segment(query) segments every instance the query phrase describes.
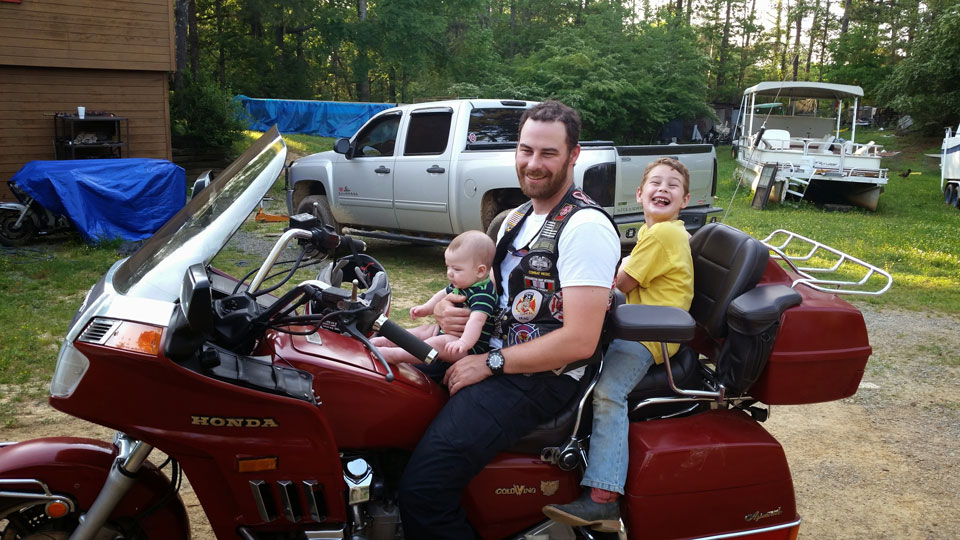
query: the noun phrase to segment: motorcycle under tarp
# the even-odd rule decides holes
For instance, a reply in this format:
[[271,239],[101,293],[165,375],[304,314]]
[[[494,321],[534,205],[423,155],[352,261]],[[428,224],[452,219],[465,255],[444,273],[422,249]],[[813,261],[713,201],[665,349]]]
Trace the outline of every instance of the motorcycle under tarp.
[[167,160],[142,158],[42,161],[29,161],[9,181],[21,191],[53,214],[66,216],[78,230],[85,241],[91,243],[119,238],[130,241],[147,239],[184,206],[186,199],[186,177],[184,169]]

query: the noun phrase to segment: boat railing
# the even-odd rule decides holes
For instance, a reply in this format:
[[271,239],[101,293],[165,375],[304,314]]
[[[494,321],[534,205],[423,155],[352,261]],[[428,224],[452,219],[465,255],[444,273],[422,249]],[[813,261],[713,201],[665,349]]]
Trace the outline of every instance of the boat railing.
[[[799,277],[791,284],[794,288],[802,284],[817,290],[834,294],[877,295],[884,294],[893,284],[892,276],[882,269],[822,243],[783,229],[779,229],[769,234],[762,242],[771,250],[773,259],[784,261]],[[864,274],[860,279],[830,279],[841,273],[848,274]],[[818,277],[814,274],[831,274],[830,276]],[[774,243],[775,238],[778,242],[782,236],[783,242]]]

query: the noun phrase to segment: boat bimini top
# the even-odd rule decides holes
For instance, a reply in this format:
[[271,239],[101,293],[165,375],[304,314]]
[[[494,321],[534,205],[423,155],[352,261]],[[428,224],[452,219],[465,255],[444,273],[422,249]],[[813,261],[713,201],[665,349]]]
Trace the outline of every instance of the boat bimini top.
[[860,86],[828,83],[797,81],[770,81],[759,83],[745,90],[744,95],[751,94],[777,96],[791,98],[808,98],[841,100],[851,98],[857,99],[863,97],[863,91]]

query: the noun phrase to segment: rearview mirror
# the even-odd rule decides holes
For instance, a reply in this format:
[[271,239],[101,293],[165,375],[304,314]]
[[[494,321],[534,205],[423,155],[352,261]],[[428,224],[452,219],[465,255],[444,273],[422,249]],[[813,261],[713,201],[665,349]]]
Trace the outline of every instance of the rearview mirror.
[[180,307],[190,327],[195,331],[203,333],[210,333],[213,329],[213,310],[211,286],[205,267],[201,262],[190,266],[185,273],[180,293]]
[[339,138],[335,143],[333,148],[335,152],[341,154],[350,156],[348,154],[350,150],[350,142],[348,138]]

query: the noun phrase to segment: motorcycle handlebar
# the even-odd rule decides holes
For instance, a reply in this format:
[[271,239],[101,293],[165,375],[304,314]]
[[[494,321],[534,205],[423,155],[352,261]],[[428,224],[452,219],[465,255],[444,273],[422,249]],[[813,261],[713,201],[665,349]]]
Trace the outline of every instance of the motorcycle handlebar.
[[432,363],[436,359],[438,352],[429,345],[409,332],[404,328],[389,319],[382,314],[375,323],[373,328],[382,335],[412,355],[428,364]]
[[312,236],[311,243],[319,249],[326,252],[342,247],[348,248],[351,252],[356,253],[364,252],[366,249],[366,244],[361,240],[355,239],[346,235],[339,235],[332,231],[320,228],[314,228],[310,231]]

